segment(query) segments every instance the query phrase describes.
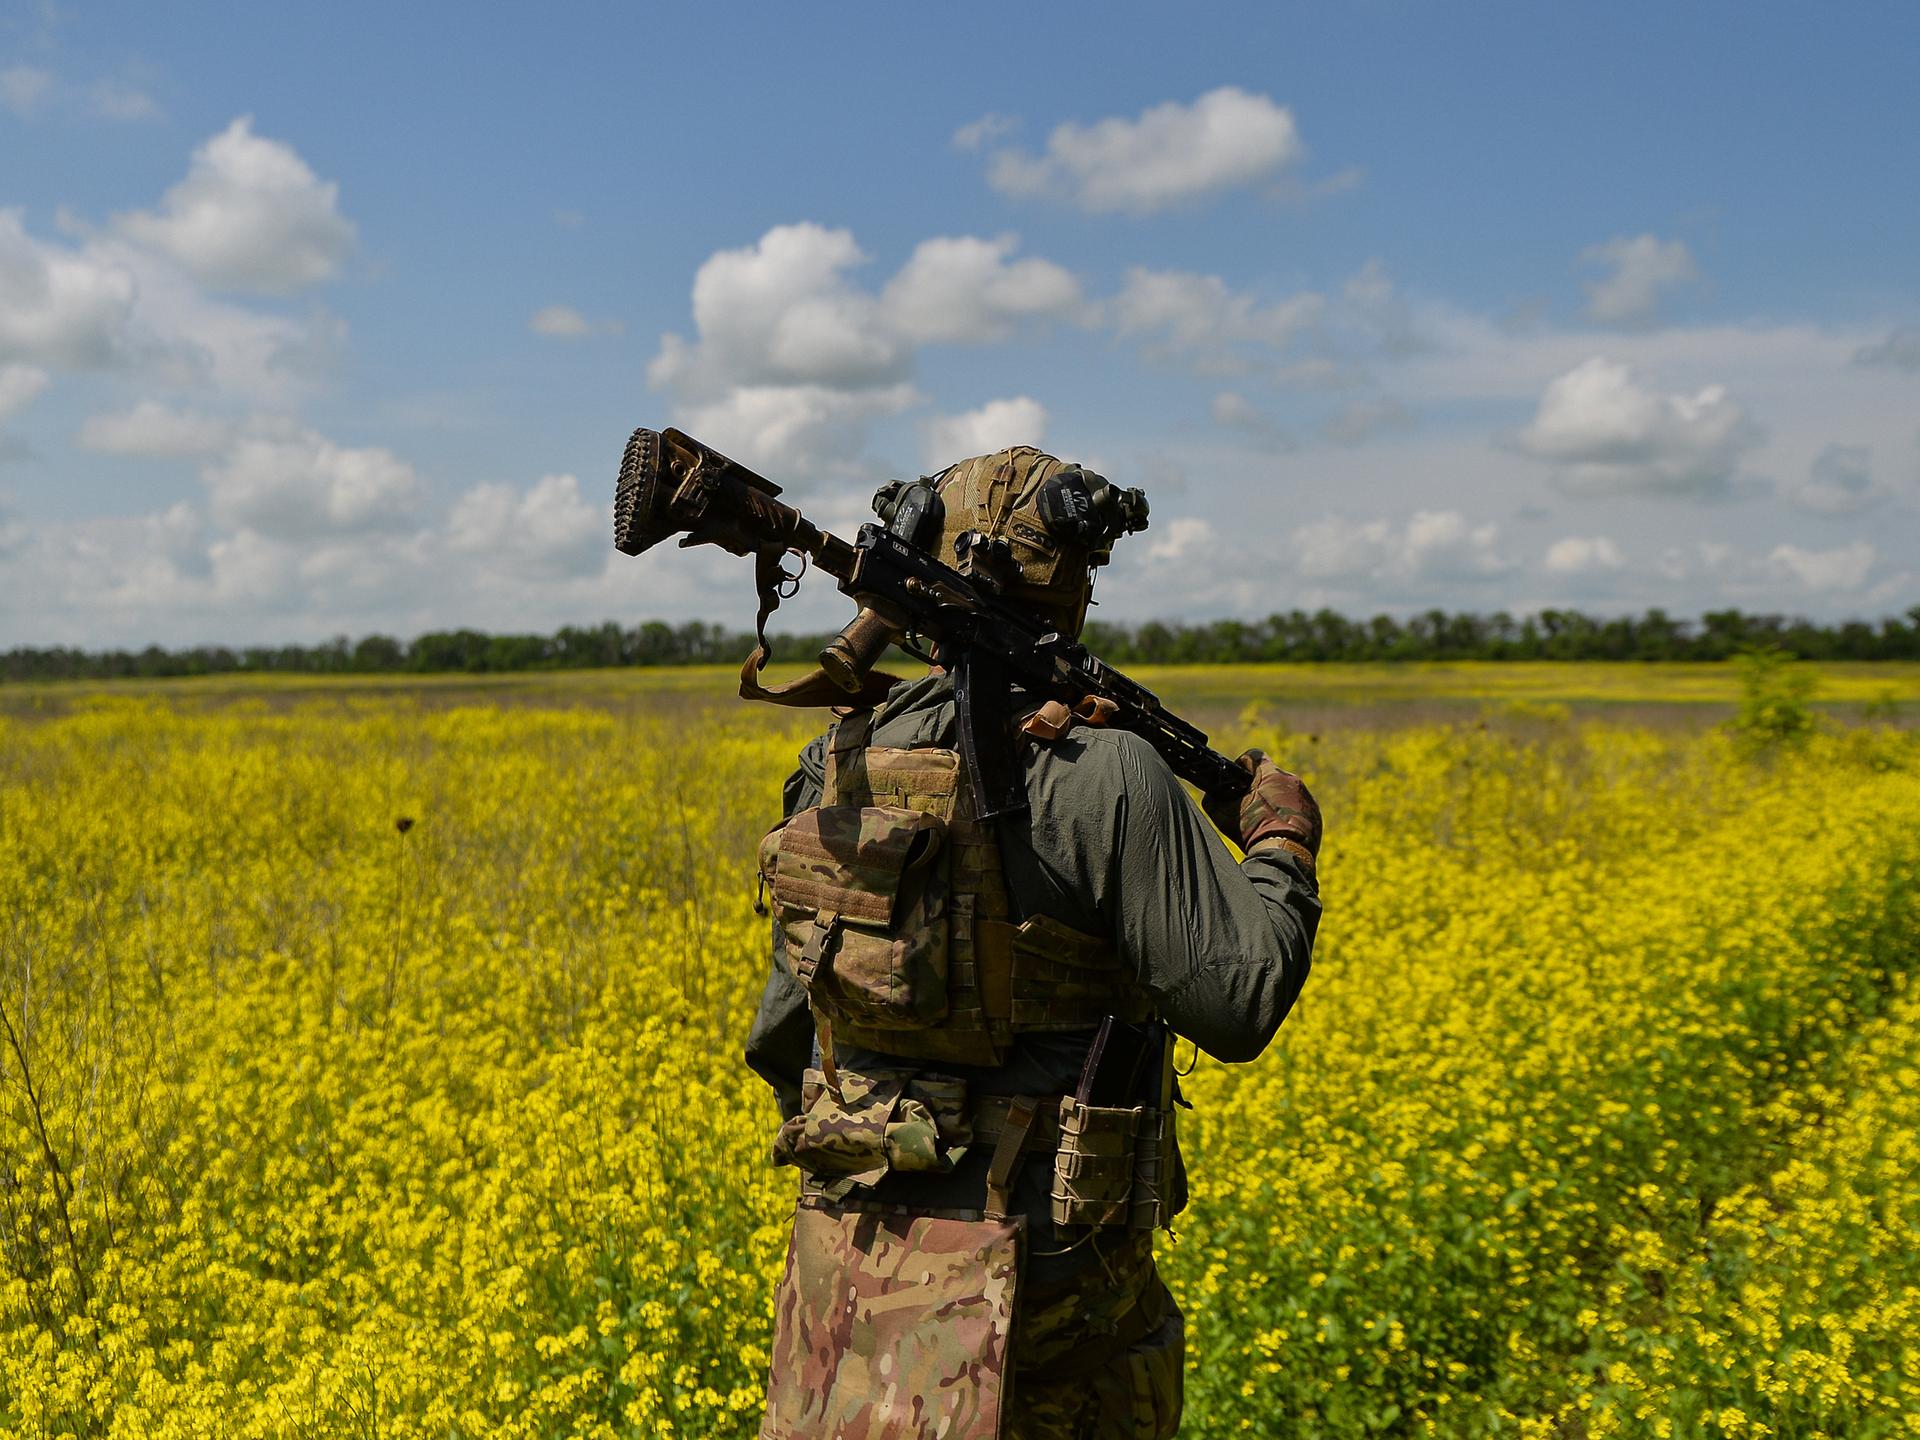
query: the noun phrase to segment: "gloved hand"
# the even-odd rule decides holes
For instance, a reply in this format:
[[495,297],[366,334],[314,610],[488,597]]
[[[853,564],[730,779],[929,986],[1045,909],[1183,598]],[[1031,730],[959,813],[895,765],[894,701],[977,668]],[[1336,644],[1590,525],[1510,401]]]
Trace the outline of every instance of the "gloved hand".
[[1223,834],[1237,841],[1243,851],[1250,852],[1260,841],[1275,838],[1289,842],[1288,848],[1298,847],[1310,862],[1317,853],[1323,831],[1319,807],[1300,778],[1281,769],[1261,751],[1253,748],[1240,757],[1238,763],[1254,777],[1251,788],[1241,797],[1220,793],[1205,797],[1202,808]]

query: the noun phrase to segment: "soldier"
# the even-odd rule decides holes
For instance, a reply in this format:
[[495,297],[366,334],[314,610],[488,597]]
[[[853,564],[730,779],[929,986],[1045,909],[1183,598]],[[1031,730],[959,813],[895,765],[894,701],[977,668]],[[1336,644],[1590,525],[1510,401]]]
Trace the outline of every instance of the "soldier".
[[[780,1293],[764,1437],[1172,1436],[1182,1413],[1183,1320],[1154,1268],[1151,1234],[1184,1204],[1185,1183],[1173,1134],[1172,1032],[1225,1061],[1250,1061],[1265,1049],[1305,981],[1319,912],[1314,868],[1320,813],[1303,784],[1255,750],[1240,758],[1255,780],[1245,798],[1208,798],[1206,814],[1246,855],[1236,867],[1160,756],[1143,740],[1052,704],[1016,706],[1029,809],[987,825],[974,820],[956,744],[954,684],[938,669],[894,687],[877,709],[852,711],[805,749],[785,789],[786,818],[761,845],[761,869],[777,915],[771,972],[748,1042],[747,1062],[775,1088],[783,1116],[774,1158],[803,1170],[802,1194]],[[1020,577],[1008,595],[1077,636],[1110,539],[1063,538],[1050,482],[1099,480],[1025,446],[962,462],[933,478],[944,508],[943,548],[968,530],[1008,540]]]

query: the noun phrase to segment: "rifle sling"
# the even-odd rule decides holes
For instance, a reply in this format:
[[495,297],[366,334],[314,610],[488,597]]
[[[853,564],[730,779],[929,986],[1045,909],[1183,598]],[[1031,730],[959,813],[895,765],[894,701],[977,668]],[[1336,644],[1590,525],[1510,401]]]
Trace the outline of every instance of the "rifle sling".
[[893,686],[899,683],[898,677],[876,669],[863,675],[861,691],[851,694],[837,685],[818,667],[791,681],[771,687],[761,686],[758,676],[773,655],[765,624],[780,602],[782,585],[792,579],[782,567],[783,550],[757,551],[755,577],[760,603],[755,622],[756,646],[741,666],[739,690],[740,698],[789,707],[824,708],[846,706],[874,707],[882,703]]

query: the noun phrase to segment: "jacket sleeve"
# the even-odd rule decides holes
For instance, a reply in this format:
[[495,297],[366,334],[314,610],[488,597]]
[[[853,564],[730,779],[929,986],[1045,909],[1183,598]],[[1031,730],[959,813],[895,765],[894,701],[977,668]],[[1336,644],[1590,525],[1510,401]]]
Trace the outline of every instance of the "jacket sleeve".
[[[773,927],[769,974],[745,1046],[746,1063],[773,1087],[783,1118],[799,1113],[803,1075],[812,1060],[814,1028],[805,993],[787,964],[783,939],[777,922]],[[801,752],[798,767],[783,786],[784,816],[819,803],[823,793],[825,737],[819,737]]]
[[1037,858],[1059,868],[1063,888],[1092,898],[1123,959],[1131,964],[1173,1029],[1223,1061],[1249,1061],[1263,1052],[1292,1006],[1307,976],[1320,907],[1312,870],[1285,851],[1262,851],[1235,865],[1224,843],[1150,744],[1131,734],[1104,732],[1047,766],[1048,794],[1034,838]]

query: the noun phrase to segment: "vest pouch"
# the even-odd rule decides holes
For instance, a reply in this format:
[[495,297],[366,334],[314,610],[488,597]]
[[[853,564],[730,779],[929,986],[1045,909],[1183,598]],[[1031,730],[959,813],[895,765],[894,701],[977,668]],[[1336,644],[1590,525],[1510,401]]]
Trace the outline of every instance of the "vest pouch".
[[802,1112],[783,1123],[773,1142],[774,1164],[795,1166],[819,1183],[815,1192],[839,1200],[855,1186],[874,1184],[888,1173],[947,1173],[964,1156],[973,1136],[965,1082],[959,1078],[897,1069],[838,1072],[838,1091],[828,1085],[821,1071],[808,1069],[803,1079]]
[[903,807],[834,805],[800,811],[762,843],[761,862],[786,944],[788,964],[817,1012],[871,1030],[921,1030],[936,1026],[947,1017],[950,918],[943,855],[947,824],[936,815]]
[[1086,1225],[1152,1229],[1171,1214],[1163,1203],[1163,1137],[1170,1117],[1156,1107],[1094,1107],[1069,1096],[1061,1098],[1059,1113],[1060,1144],[1055,1156],[1051,1193],[1051,1215],[1057,1226]]
[[796,1213],[784,1274],[775,1295],[767,1405],[759,1440],[935,1440],[993,1440],[1004,1432],[1003,1411],[1013,1383],[1012,1338],[1020,1293],[1024,1217],[1001,1220],[906,1213],[804,1196]]

